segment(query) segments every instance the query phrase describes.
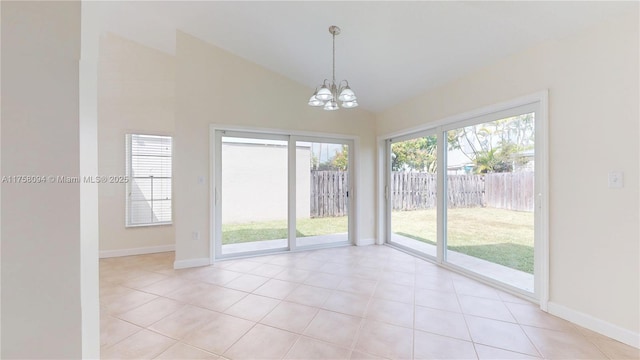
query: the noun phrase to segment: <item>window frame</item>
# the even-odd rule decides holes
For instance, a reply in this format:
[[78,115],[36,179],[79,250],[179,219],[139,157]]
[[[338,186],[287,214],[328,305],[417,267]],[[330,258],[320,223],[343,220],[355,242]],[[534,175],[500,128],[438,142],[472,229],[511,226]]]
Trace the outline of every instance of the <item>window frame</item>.
[[[173,175],[174,143],[173,136],[164,134],[156,134],[146,133],[134,132],[125,134],[125,160],[126,164],[125,169],[127,180],[125,192],[125,228],[133,228],[173,225]],[[170,157],[169,155],[171,171],[169,177],[162,177],[162,179],[169,179],[171,186],[171,192],[169,196],[170,220],[166,221],[155,221],[135,223],[130,222],[132,213],[131,208],[131,186],[134,184],[132,175],[133,171],[133,159],[132,138],[136,136],[145,136],[170,139]],[[147,178],[153,178],[151,175]],[[153,204],[153,199],[151,199],[151,203]]]

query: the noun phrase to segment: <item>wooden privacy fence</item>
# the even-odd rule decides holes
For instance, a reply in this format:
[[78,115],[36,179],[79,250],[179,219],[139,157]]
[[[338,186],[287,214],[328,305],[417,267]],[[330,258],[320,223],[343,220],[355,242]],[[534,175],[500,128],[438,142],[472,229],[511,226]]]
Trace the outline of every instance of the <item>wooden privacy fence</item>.
[[[534,172],[515,172],[513,173],[495,173],[476,175],[447,175],[447,204],[448,208],[486,207],[522,211],[534,211]],[[436,186],[437,180],[435,174],[403,172],[392,172],[390,192],[393,210],[410,210],[434,208],[436,199]]]
[[523,211],[534,211],[534,172],[517,172],[515,173],[494,173],[485,175],[485,206],[495,208]]
[[485,206],[484,196],[485,194],[485,175],[450,175],[446,177],[448,182],[447,191],[447,204],[448,208],[459,208],[480,207]]
[[[481,207],[487,207],[521,211],[534,211],[534,172],[517,172],[515,173],[496,173],[477,175],[447,175],[448,186],[447,196],[448,208]],[[435,208],[437,179],[435,174],[404,172],[392,172],[389,193],[392,203],[392,210],[413,210]],[[346,172],[338,171],[311,171],[311,217],[343,216],[347,214],[347,203],[348,178]]]
[[344,171],[311,171],[310,182],[311,195],[310,202],[310,214],[311,218],[324,217],[344,216],[348,214],[348,209],[347,194],[349,181],[348,180],[348,173]]
[[392,172],[391,177],[391,184],[389,188],[389,193],[393,210],[411,210],[432,208],[436,207],[436,190],[437,180],[436,175],[424,173],[398,172]]
[[[391,185],[389,191],[391,198],[393,210],[412,210],[434,208],[436,207],[436,197],[437,179],[436,174],[404,172],[392,172],[391,179]],[[473,207],[484,206],[485,186],[484,175],[448,175],[448,193],[447,195],[448,207],[452,208]]]

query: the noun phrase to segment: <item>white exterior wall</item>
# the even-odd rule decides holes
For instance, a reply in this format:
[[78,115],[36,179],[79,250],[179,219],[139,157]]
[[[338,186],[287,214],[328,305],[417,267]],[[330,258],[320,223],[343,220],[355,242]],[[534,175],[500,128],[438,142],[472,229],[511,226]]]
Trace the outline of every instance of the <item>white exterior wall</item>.
[[[251,145],[234,143],[222,143],[222,220],[223,224],[232,223],[252,222],[287,219],[288,179],[287,170],[288,152],[287,147]],[[296,218],[310,218],[310,148],[298,147],[296,151],[297,156],[296,175],[297,180],[300,185],[296,187]]]

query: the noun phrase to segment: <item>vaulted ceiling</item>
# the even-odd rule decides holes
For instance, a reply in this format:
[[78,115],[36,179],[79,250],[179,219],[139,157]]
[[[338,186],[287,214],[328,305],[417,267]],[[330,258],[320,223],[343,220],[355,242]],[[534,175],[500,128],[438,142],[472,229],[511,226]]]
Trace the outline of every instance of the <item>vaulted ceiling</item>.
[[423,92],[448,82],[509,55],[521,51],[545,40],[558,39],[637,9],[635,2],[540,2],[455,2],[451,1],[399,2],[327,2],[244,2],[238,1],[108,2],[88,2],[93,9],[90,21],[104,31],[109,31],[172,54],[175,50],[175,30],[179,29],[309,87],[309,91],[331,75],[331,36],[327,30],[330,25],[339,25],[343,31],[336,39],[336,76],[338,80],[347,79],[357,94],[361,106],[372,111],[380,111]]

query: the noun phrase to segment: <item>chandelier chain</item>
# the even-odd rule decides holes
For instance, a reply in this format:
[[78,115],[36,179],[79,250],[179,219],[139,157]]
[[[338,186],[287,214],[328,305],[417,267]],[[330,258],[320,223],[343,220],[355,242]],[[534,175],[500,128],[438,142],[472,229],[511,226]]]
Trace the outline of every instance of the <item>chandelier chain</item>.
[[333,59],[333,65],[332,63],[333,75],[332,73],[333,78],[332,78],[334,85],[336,81],[335,74],[335,33],[332,34],[333,42],[333,55],[332,53]]

